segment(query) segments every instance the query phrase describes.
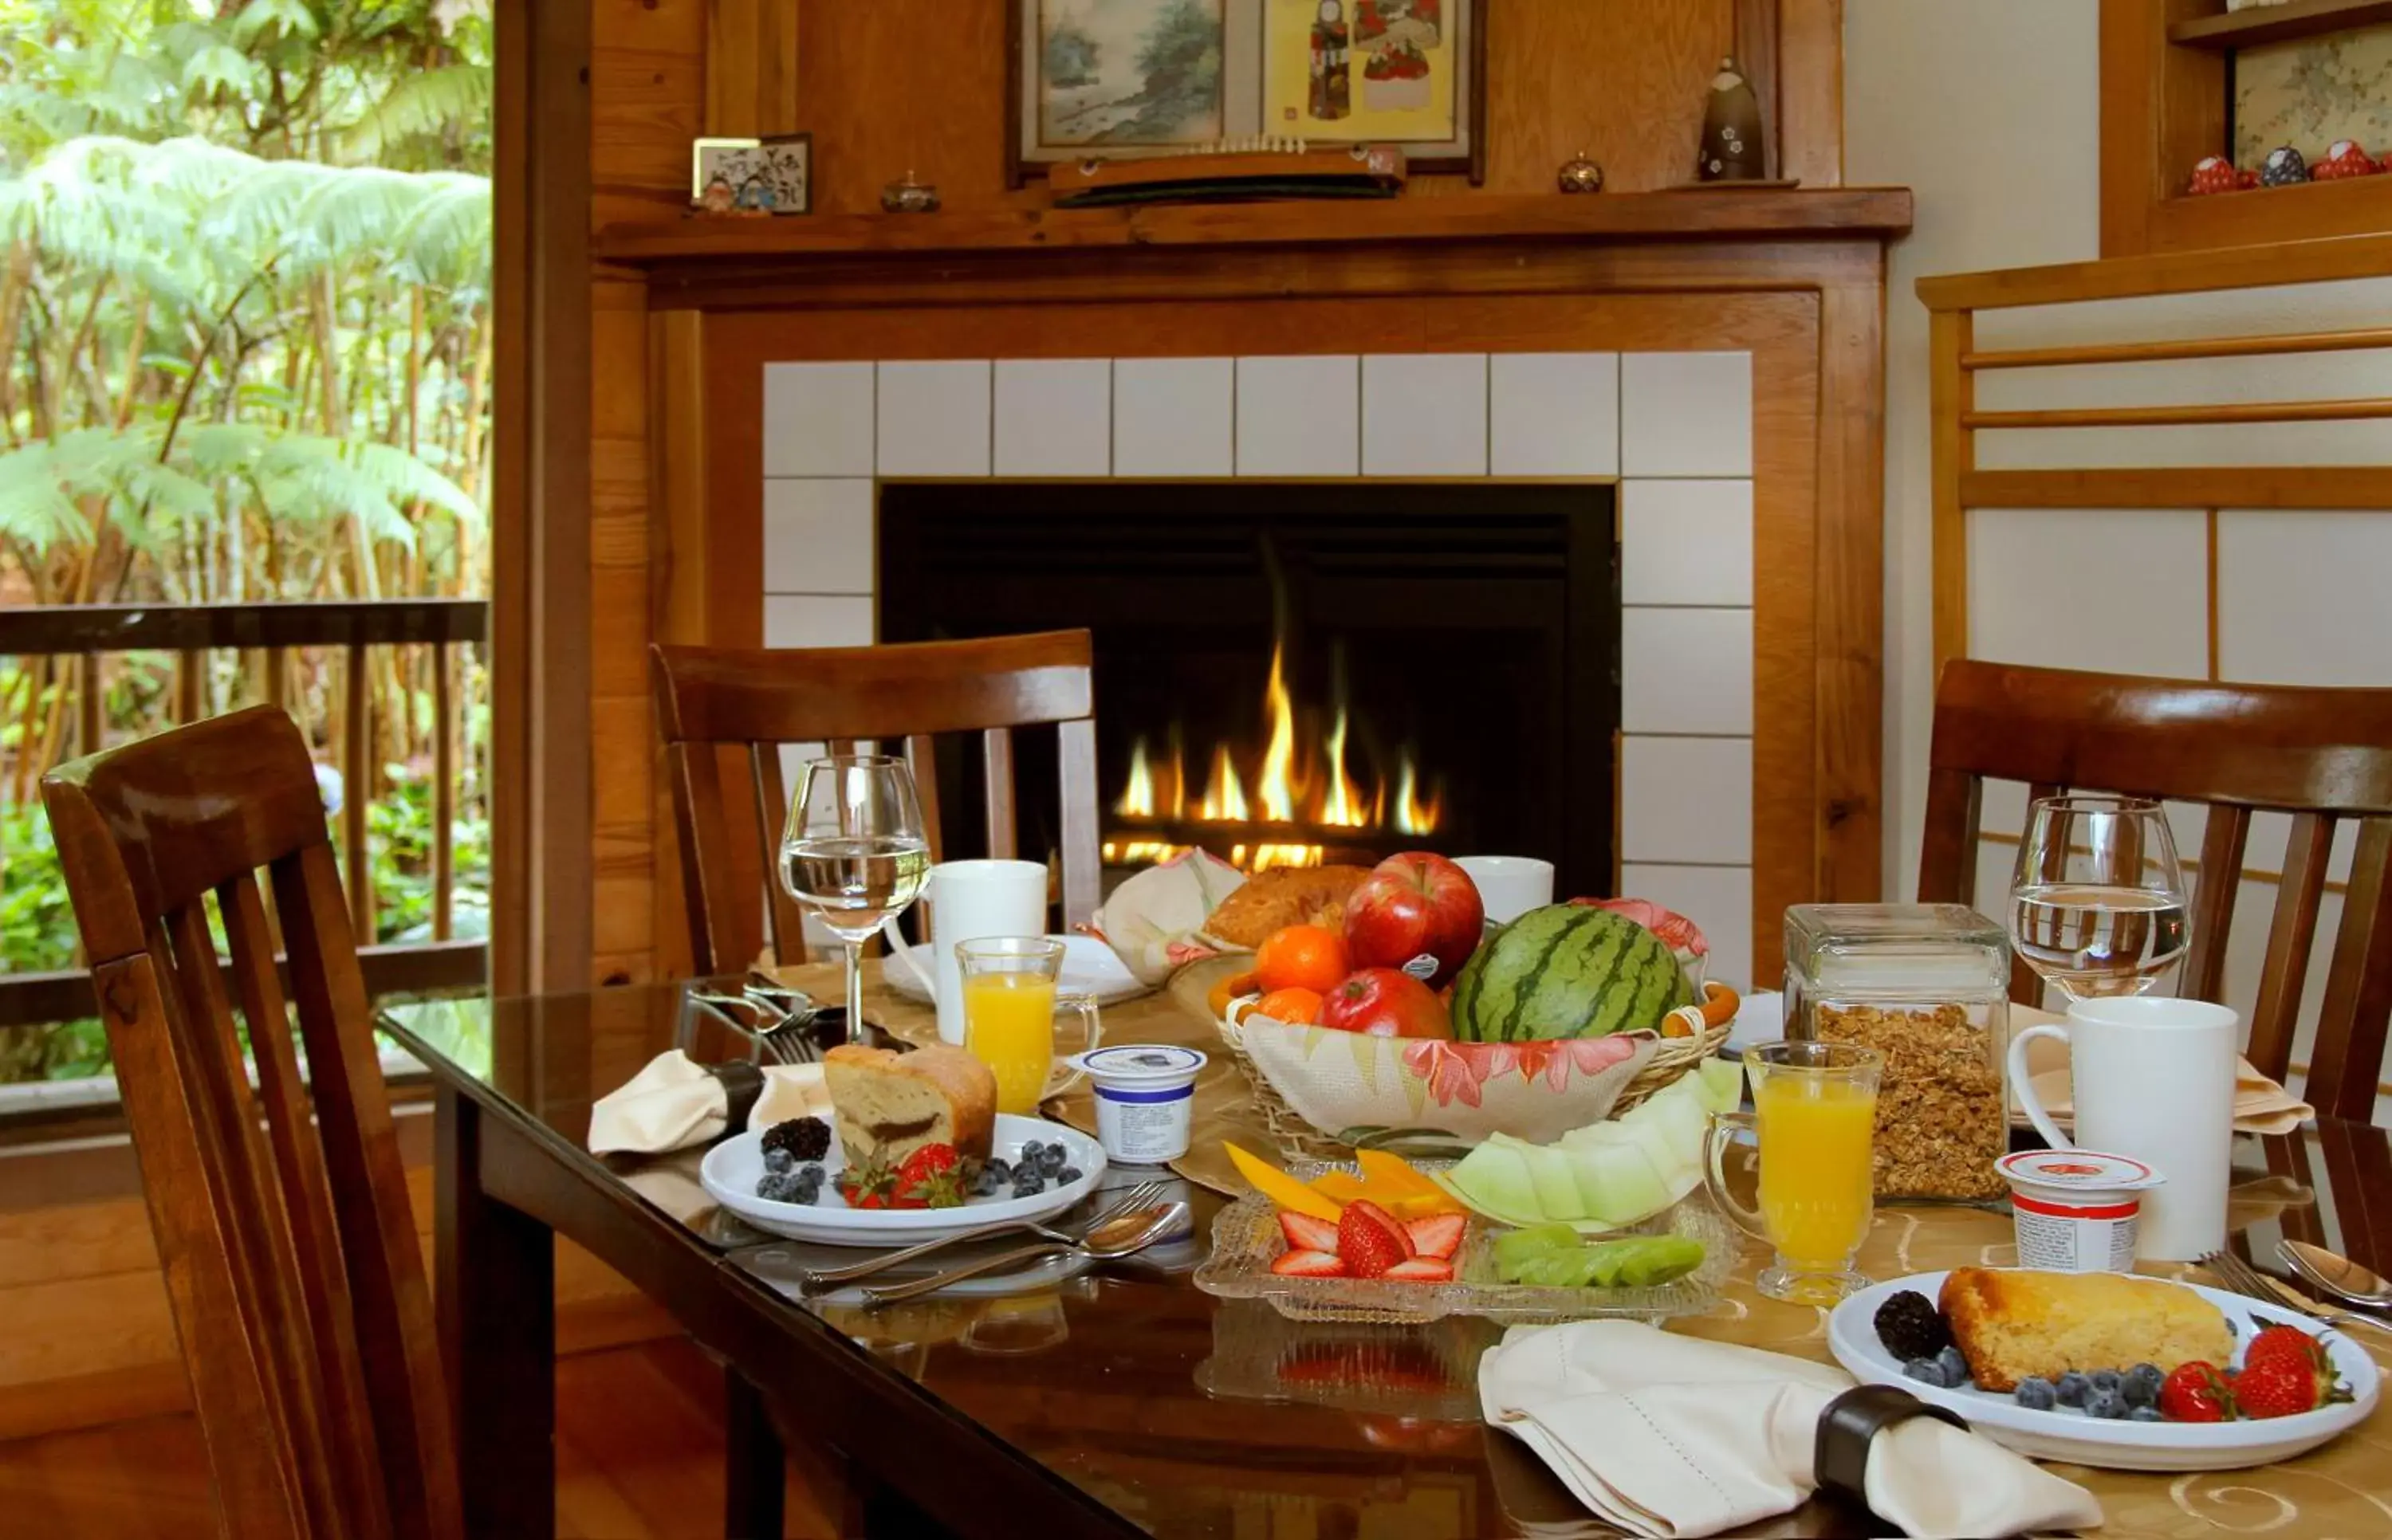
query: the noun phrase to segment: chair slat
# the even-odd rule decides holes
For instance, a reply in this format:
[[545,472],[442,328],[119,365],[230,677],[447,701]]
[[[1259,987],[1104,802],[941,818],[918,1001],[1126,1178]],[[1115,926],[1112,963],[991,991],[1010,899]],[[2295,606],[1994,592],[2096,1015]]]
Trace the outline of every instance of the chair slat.
[[2315,934],[2333,838],[2333,820],[2312,812],[2295,815],[2288,840],[2260,982],[2249,1029],[2247,1057],[2264,1073],[2281,1081],[2288,1074],[2299,1005]]
[[779,848],[790,809],[789,794],[785,787],[777,744],[751,744],[748,748],[760,865],[763,872],[770,943],[776,961],[786,964],[802,963],[807,955],[801,911],[779,880]]
[[[2044,981],[2022,958],[2014,956],[2011,976],[2010,996],[2017,1003],[2039,1006],[2043,1001],[2046,990]],[[2041,781],[2031,784],[2028,791],[2027,815],[2031,822],[2033,804],[2061,795],[2066,788],[2056,782]],[[2043,880],[2057,881],[2063,874],[2064,852],[2048,851]],[[1974,902],[1972,891],[1969,898],[1960,901]],[[2001,917],[2006,925],[2010,916],[2005,915]],[[2025,832],[2022,829],[2022,851]]]
[[2375,817],[2361,822],[2304,1092],[2306,1098],[2322,1113],[2363,1121],[2372,1119],[2388,1027],[2392,1022],[2392,817]]
[[916,783],[918,802],[928,839],[930,858],[934,864],[943,859],[935,742],[929,734],[912,734],[904,739],[904,755]]
[[991,859],[1015,859],[1018,853],[1016,791],[1013,748],[1010,730],[992,727],[982,732],[985,793],[987,845]]
[[2209,808],[2190,915],[2190,947],[2178,991],[2183,996],[2220,1003],[2224,1003],[2224,969],[2250,822],[2247,809],[2221,805]]
[[718,974],[745,966],[739,958],[740,939],[749,928],[740,923],[739,908],[748,892],[734,881],[735,867],[730,848],[730,820],[717,749],[712,744],[671,744],[667,748],[668,773],[671,783],[684,897],[692,943],[694,970],[700,974]]
[[1931,770],[1928,788],[1918,892],[1921,901],[1974,905],[1981,842],[1982,778],[1961,770]]
[[1060,813],[1062,883],[1065,930],[1074,931],[1092,921],[1100,886],[1098,805],[1097,796],[1097,747],[1094,720],[1083,719],[1061,724],[1058,731],[1063,801]]

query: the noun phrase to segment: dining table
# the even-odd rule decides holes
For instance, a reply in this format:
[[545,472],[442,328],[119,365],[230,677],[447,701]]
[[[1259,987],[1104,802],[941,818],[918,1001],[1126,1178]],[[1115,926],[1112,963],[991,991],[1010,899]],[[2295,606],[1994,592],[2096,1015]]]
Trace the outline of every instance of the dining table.
[[[1055,1272],[1020,1289],[939,1294],[873,1311],[840,1294],[806,1298],[798,1273],[864,1254],[810,1247],[754,1231],[712,1204],[696,1179],[697,1150],[648,1158],[592,1156],[586,1145],[592,1103],[675,1045],[697,1058],[748,1056],[755,1045],[735,1033],[694,1031],[686,987],[658,983],[526,997],[431,1001],[385,1006],[381,1025],[427,1069],[436,1096],[436,1280],[471,1534],[507,1540],[555,1533],[553,1237],[568,1237],[630,1279],[768,1404],[804,1467],[844,1534],[895,1536],[1436,1537],[1569,1537],[1611,1534],[1522,1443],[1481,1420],[1475,1366],[1504,1328],[1470,1315],[1411,1326],[1294,1322],[1262,1301],[1216,1299],[1190,1282],[1227,1196],[1169,1172],[1110,1168],[1106,1190],[1160,1173],[1192,1210],[1188,1235],[1121,1262]],[[2108,1535],[2186,1537],[2225,1532],[2392,1536],[2392,1414],[2379,1408],[2365,1423],[2306,1456],[2261,1469],[2177,1475],[2054,1467],[2099,1495]],[[2287,1134],[2239,1136],[2230,1218],[2235,1249],[2273,1271],[2280,1239],[2305,1238],[2392,1275],[2392,1142],[2375,1126],[2322,1119]],[[1998,1207],[1883,1204],[1858,1265],[1873,1278],[2015,1261],[2008,1213]],[[1669,1327],[1825,1361],[1826,1311],[1762,1299],[1752,1287],[1765,1251],[1755,1242],[1709,1308]],[[1871,1533],[1870,1516],[1820,1498],[1748,1533],[1795,1535]],[[1164,992],[1106,1008],[1107,1041],[1129,1041],[1186,1005]],[[922,1009],[884,991],[875,966],[866,1018]],[[780,1454],[732,1441],[733,1468]],[[2383,1365],[2392,1334],[2355,1332]],[[836,998],[835,974],[822,969],[820,997]]]

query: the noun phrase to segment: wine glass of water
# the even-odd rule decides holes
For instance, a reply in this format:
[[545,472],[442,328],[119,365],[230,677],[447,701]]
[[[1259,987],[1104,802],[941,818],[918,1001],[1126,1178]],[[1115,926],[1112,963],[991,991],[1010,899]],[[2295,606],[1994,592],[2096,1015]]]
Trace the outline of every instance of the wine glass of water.
[[791,806],[780,851],[781,879],[790,897],[812,911],[842,941],[845,951],[847,1029],[852,1039],[863,1029],[861,946],[916,899],[926,881],[931,861],[911,769],[901,757],[854,755],[810,760]]
[[2018,956],[2072,1000],[2145,993],[2179,959],[2189,945],[2187,889],[2168,820],[2156,800],[2108,796],[2068,796],[2037,800],[2031,808],[2018,859],[2012,898],[2011,933]]

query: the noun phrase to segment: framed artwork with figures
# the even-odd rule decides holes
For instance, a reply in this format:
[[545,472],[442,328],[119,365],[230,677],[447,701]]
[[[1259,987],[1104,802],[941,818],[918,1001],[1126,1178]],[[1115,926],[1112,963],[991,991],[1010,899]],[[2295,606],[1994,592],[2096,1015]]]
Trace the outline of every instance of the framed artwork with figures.
[[1009,0],[1009,171],[1017,187],[1031,167],[1098,158],[1145,156],[1250,138],[1301,139],[1315,146],[1370,143],[1401,148],[1414,171],[1465,173],[1475,184],[1485,179],[1485,12],[1489,0]]

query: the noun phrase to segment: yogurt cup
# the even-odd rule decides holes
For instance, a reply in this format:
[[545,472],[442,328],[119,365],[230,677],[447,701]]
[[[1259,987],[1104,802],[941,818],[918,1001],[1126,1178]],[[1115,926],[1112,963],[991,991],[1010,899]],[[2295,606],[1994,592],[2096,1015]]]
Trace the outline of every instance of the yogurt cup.
[[1186,1155],[1189,1146],[1195,1079],[1208,1061],[1203,1052],[1176,1045],[1116,1043],[1071,1056],[1066,1062],[1087,1075],[1093,1093],[1100,1143],[1110,1162],[1156,1166]]
[[2132,1272],[2136,1256],[2141,1191],[2164,1183],[2165,1179],[2146,1163],[2125,1156],[2072,1148],[2016,1152],[1996,1161],[1997,1170],[2011,1185],[2018,1264],[2025,1268],[2077,1273]]

